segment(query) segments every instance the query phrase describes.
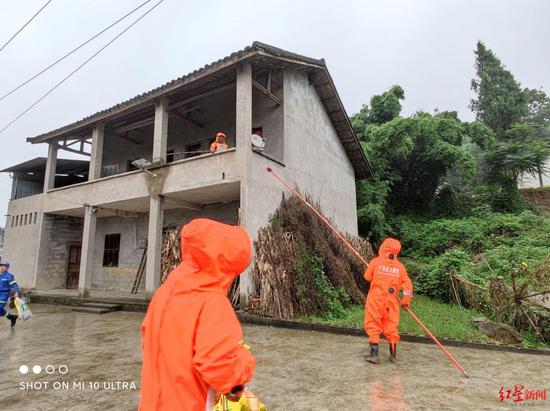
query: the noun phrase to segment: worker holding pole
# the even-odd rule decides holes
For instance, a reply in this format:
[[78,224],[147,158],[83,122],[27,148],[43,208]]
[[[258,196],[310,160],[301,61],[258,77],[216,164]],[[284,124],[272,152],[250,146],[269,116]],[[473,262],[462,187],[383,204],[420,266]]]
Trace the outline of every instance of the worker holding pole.
[[[398,327],[400,318],[400,305],[408,308],[413,294],[413,285],[403,264],[397,260],[397,256],[401,249],[401,245],[398,240],[391,238],[385,238],[379,250],[379,256],[370,261],[363,278],[371,284],[369,290],[366,301],[364,326],[370,346],[370,353],[365,359],[372,363],[379,363],[379,345],[381,332],[385,336],[389,344],[390,356],[390,361],[396,362],[397,346],[399,339]],[[403,287],[403,300],[398,300],[397,295]]]
[[[295,189],[290,185],[272,169],[268,167],[266,171],[272,175],[279,181],[317,215],[323,222],[342,242],[367,268],[369,264],[365,259],[350,243],[332,224]],[[470,378],[464,369],[458,362],[419,319],[409,307],[408,304],[403,304],[402,306],[405,311],[410,314],[415,321],[436,344],[466,378]],[[395,299],[400,300],[396,293]]]

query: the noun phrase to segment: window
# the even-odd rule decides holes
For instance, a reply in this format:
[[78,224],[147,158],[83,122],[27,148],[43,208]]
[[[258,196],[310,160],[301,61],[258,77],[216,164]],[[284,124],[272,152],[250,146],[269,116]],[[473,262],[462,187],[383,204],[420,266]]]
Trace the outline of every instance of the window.
[[27,225],[27,220],[28,214],[25,214],[24,217],[24,221],[23,225]]
[[118,267],[119,260],[120,240],[120,233],[116,234],[109,234],[105,236],[105,240],[103,260],[103,267]]
[[36,224],[37,220],[37,212],[35,212],[34,215],[34,219],[33,224]]

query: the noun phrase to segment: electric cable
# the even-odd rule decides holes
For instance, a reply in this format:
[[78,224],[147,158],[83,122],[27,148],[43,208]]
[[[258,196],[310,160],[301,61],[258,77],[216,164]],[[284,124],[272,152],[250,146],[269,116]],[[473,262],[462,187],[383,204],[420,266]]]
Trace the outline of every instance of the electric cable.
[[52,0],[48,0],[28,21],[5,43],[0,47],[0,52],[21,32],[32,20],[50,4]]
[[76,73],[94,58],[136,24],[165,0],[161,0],[153,6],[111,40],[81,64],[68,75],[64,78],[48,91],[44,94],[20,114],[7,124],[0,130],[0,134],[4,131],[38,104],[62,84]]
[[141,4],[96,34],[52,63],[28,79],[21,83],[10,91],[0,97],[0,101],[1,101],[47,71],[92,41],[122,21],[142,7],[153,0],[147,0]]

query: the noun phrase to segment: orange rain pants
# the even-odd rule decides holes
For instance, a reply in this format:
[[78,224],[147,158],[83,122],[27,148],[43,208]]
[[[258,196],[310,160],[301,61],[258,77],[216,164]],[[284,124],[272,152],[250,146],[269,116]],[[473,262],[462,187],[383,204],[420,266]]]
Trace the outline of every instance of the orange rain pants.
[[399,290],[403,287],[403,297],[402,304],[409,304],[412,297],[413,286],[405,268],[396,258],[402,246],[397,239],[388,238],[383,241],[379,251],[379,256],[371,261],[364,275],[365,279],[370,282],[370,286],[365,305],[365,321],[364,326],[370,344],[376,344],[380,343],[380,334],[383,333],[389,344],[396,344],[399,340],[398,326],[400,317],[399,302],[397,298]]
[[213,399],[215,392],[228,393],[234,386],[245,384],[251,380],[255,367],[255,358],[240,342],[243,336],[240,324],[226,295],[233,280],[247,268],[251,258],[251,241],[245,230],[206,219],[197,219],[184,226],[181,232],[182,252],[182,263],[169,274],[167,281],[155,292],[142,325],[142,342],[143,356],[140,410],[178,410],[205,411],[208,397]]

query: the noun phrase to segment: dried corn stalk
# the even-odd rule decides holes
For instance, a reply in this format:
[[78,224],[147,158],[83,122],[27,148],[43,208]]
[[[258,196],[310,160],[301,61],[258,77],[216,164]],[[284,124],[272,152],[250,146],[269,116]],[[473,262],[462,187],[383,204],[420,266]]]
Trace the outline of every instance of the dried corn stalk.
[[172,229],[166,229],[163,233],[163,238],[161,252],[161,285],[166,280],[169,274],[181,261],[181,247],[179,229],[174,228]]
[[[365,268],[353,253],[349,251],[335,235],[294,196],[282,201],[272,220],[271,225],[260,230],[255,245],[255,258],[253,266],[253,274],[254,291],[247,308],[271,316],[285,318],[315,314],[320,306],[315,302],[314,279],[310,277],[311,273],[304,277],[304,270],[297,267],[297,263],[303,260],[303,254],[321,256],[324,275],[334,289],[344,290],[353,303],[363,303],[368,287],[362,276]],[[371,245],[361,238],[349,237],[350,242],[368,261],[373,257]]]

